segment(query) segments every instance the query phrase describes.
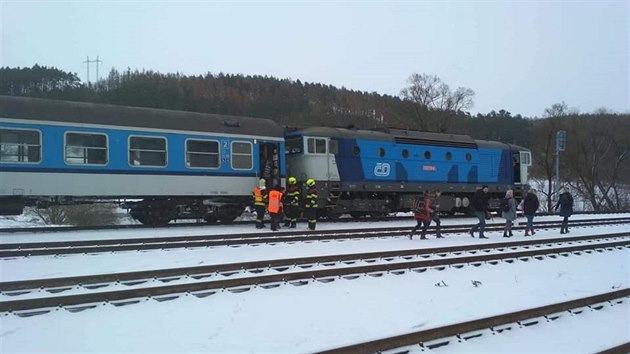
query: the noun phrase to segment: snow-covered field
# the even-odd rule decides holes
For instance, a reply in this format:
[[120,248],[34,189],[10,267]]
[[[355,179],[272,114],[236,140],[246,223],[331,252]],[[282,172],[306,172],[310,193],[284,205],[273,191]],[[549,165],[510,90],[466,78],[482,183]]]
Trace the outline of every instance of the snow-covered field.
[[[77,313],[60,309],[47,314],[24,318],[13,315],[0,315],[0,352],[5,353],[141,353],[193,352],[234,353],[307,353],[547,304],[603,293],[630,286],[630,252],[625,249],[601,253],[586,254],[535,261],[429,271],[422,273],[409,272],[377,278],[366,276],[353,280],[339,280],[329,283],[311,282],[304,286],[285,285],[272,289],[255,288],[243,293],[222,292],[203,298],[188,296],[165,302],[150,300],[138,304],[119,307],[108,305]],[[446,239],[412,240],[402,237],[361,240],[212,248],[89,255],[48,256],[0,261],[1,281],[214,264],[265,259],[445,246],[503,241],[499,232],[488,232],[489,240],[472,239],[466,234],[448,234]],[[431,352],[502,353],[592,353],[630,341],[630,304],[629,300],[622,304],[573,316],[567,313],[557,320],[510,330],[494,336],[488,330],[483,336],[459,343],[454,341]],[[0,234],[0,243],[54,240],[92,239],[252,232],[253,226],[211,226],[188,228],[22,234]],[[414,226],[413,219],[394,223],[374,222],[326,225],[318,225],[319,229],[398,226]],[[626,231],[629,225],[604,227],[573,228],[570,236]],[[539,230],[535,238],[561,237],[556,230]],[[473,219],[443,220],[444,224],[471,223]],[[572,220],[593,217],[588,215],[575,215]],[[560,220],[555,215],[536,220]],[[511,240],[520,239],[523,232],[519,230]],[[0,227],[16,226],[0,221]],[[602,217],[630,216],[629,213]],[[482,282],[480,286],[473,286],[472,281]]]

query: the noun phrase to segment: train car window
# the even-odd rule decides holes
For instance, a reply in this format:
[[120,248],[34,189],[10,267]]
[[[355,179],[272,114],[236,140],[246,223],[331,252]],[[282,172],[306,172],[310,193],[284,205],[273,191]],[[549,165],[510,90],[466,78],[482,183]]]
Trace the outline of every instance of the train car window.
[[252,144],[248,142],[240,142],[234,141],[231,145],[231,154],[232,168],[234,169],[249,170],[253,168],[253,164],[252,155],[253,157],[252,148]]
[[360,147],[356,146],[354,146],[352,152],[354,156],[359,156],[360,154]]
[[408,158],[409,154],[408,150],[407,149],[403,149],[402,152],[402,157],[404,158]]
[[106,165],[108,162],[108,148],[107,135],[98,133],[65,132],[65,164],[82,165]]
[[385,155],[385,149],[381,147],[379,147],[378,152],[378,156],[380,157],[384,157]]
[[446,152],[446,156],[445,154],[446,160],[452,160],[452,153],[450,152]]
[[339,150],[338,149],[338,141],[334,139],[330,139],[332,140],[329,140],[329,145],[328,149],[330,154],[338,154]]
[[308,138],[307,142],[308,148],[308,150],[307,150],[309,154],[325,154],[326,152],[326,140],[324,139],[312,138]]
[[217,141],[202,140],[186,139],[186,166],[192,168],[220,168],[219,146],[219,142]]
[[129,136],[129,165],[136,167],[165,167],[167,164],[167,142],[165,137]]
[[427,150],[427,151],[424,152],[424,156],[426,160],[427,158],[427,160],[431,159],[431,152]]
[[471,161],[472,159],[472,155],[470,153],[466,153],[466,159],[467,161]]
[[290,137],[292,138],[287,138],[285,141],[285,149],[287,154],[295,154],[302,153],[302,138],[300,137]]
[[39,163],[41,160],[41,132],[36,130],[10,129],[0,128],[0,162],[5,163]]

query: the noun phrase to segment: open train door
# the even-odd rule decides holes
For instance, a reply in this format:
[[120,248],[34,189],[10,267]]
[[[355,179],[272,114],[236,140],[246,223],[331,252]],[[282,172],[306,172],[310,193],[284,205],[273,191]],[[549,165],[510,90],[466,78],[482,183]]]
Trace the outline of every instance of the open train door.
[[260,170],[258,175],[266,180],[266,185],[267,189],[270,189],[277,185],[281,185],[280,162],[280,147],[278,142],[259,142],[259,152]]

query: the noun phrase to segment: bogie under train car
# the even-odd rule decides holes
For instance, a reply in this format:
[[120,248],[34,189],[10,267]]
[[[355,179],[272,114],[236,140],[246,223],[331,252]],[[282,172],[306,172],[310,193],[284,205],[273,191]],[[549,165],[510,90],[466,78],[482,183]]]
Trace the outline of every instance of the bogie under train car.
[[284,146],[283,129],[271,120],[154,109],[5,96],[0,96],[0,215],[21,214],[24,205],[72,204],[117,199],[133,199],[127,204],[133,217],[144,224],[163,225],[174,219],[188,218],[229,221],[234,220],[250,202],[252,188],[264,172],[271,183],[284,183]]
[[422,195],[425,190],[441,189],[440,211],[470,213],[470,200],[474,192],[482,185],[489,185],[491,208],[498,209],[499,201],[511,187],[519,199],[527,187],[527,170],[531,163],[530,151],[518,146],[490,141],[475,140],[468,136],[392,129],[377,131],[322,127],[314,127],[289,131],[285,137],[287,160],[287,173],[302,181],[312,177],[317,182],[320,214],[335,218],[345,213],[358,217],[369,215],[376,217],[399,211],[409,211],[415,198]]

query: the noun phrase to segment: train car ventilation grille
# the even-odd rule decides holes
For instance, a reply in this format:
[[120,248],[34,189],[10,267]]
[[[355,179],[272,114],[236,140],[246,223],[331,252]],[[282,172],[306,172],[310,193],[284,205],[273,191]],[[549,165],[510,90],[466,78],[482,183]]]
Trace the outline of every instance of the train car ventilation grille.
[[477,149],[477,144],[472,142],[460,141],[442,141],[438,140],[424,139],[404,137],[395,137],[395,142],[398,144],[423,145],[432,146],[457,147],[464,148]]

